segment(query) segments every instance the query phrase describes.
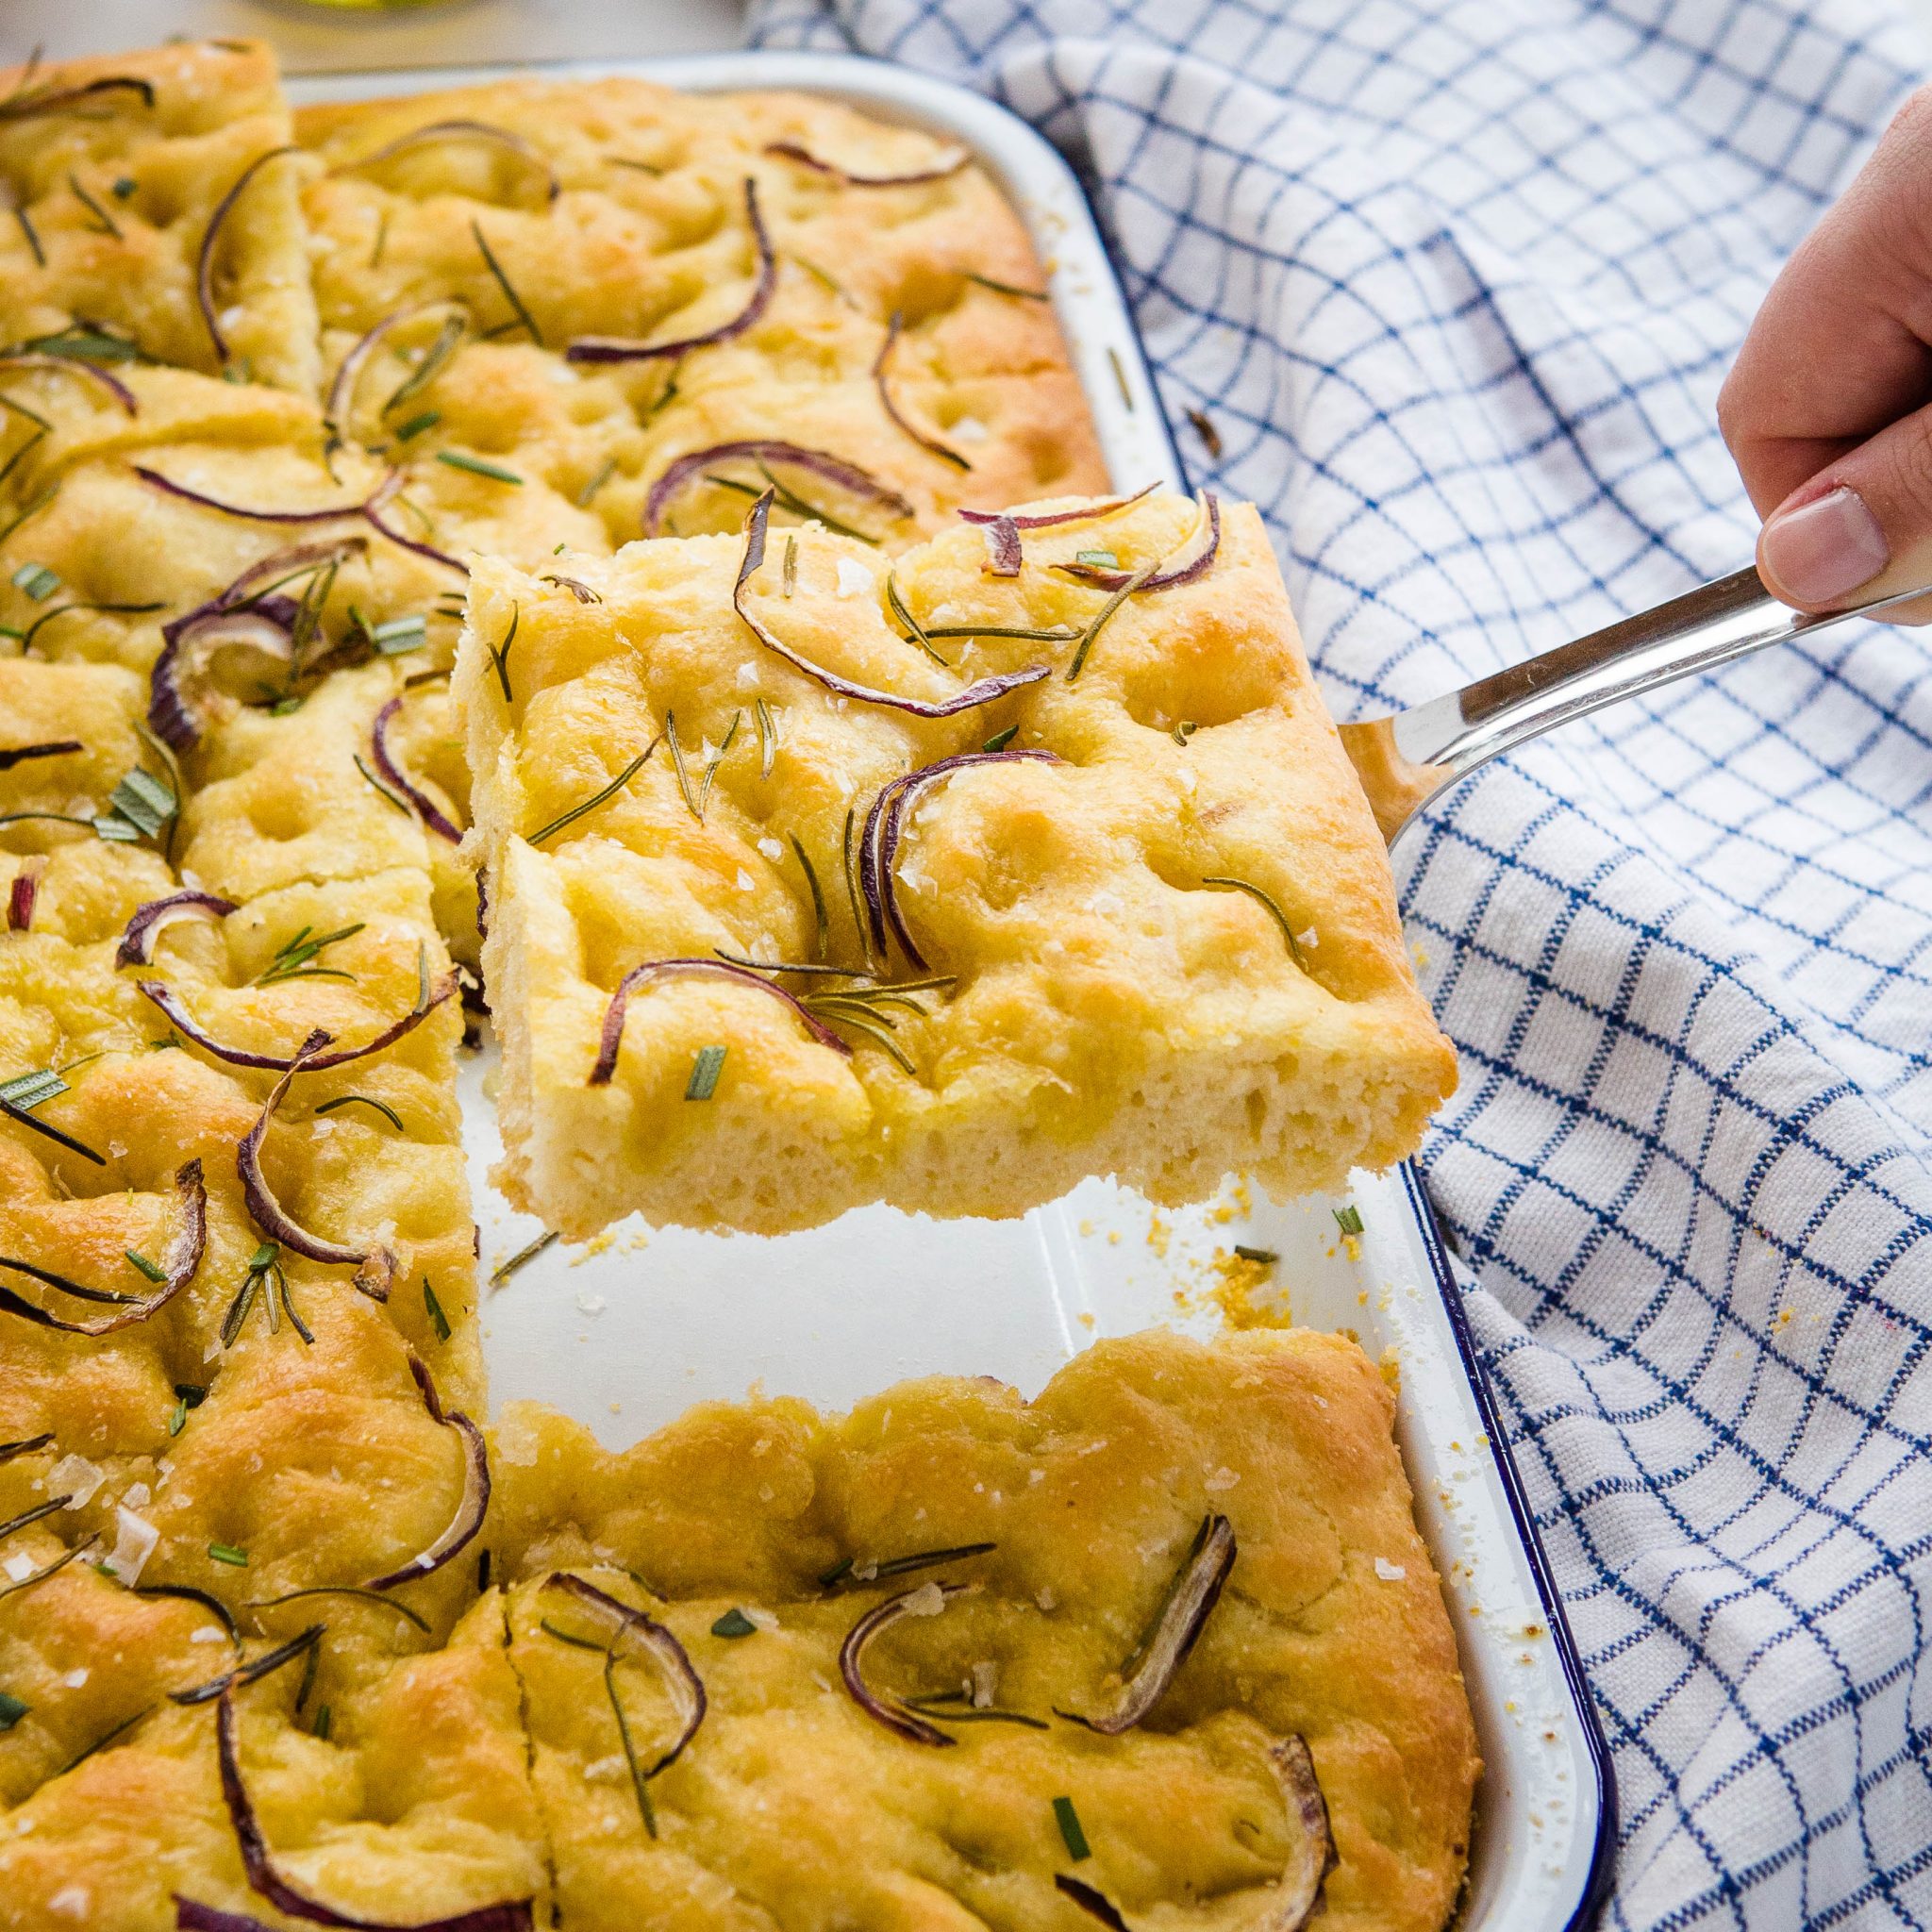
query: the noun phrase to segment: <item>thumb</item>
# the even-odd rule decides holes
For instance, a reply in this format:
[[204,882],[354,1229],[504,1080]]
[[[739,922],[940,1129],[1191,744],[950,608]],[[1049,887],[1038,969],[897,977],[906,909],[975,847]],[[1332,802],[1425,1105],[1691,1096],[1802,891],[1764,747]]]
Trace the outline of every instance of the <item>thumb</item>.
[[[1790,494],[1766,519],[1757,544],[1758,573],[1773,594],[1802,610],[1822,611],[1932,585],[1932,407],[1904,417],[1835,459]],[[1932,623],[1932,597],[1886,613],[1890,622]]]

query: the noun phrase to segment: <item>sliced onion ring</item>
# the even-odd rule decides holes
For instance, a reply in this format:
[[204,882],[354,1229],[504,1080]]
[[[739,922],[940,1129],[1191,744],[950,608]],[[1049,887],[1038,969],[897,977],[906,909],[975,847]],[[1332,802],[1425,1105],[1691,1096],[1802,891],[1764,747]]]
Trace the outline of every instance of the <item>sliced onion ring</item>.
[[442,1408],[429,1369],[411,1352],[408,1365],[431,1420],[457,1432],[463,1445],[464,1472],[462,1494],[451,1521],[427,1546],[396,1569],[358,1586],[368,1591],[386,1591],[428,1575],[451,1561],[476,1537],[483,1525],[491,1494],[491,1481],[483,1434],[465,1413]]
[[372,747],[375,762],[380,774],[408,800],[425,828],[454,844],[460,843],[463,834],[423,790],[410,779],[390,751],[387,740],[388,727],[404,701],[401,694],[389,699],[376,713],[372,731]]
[[151,81],[132,76],[108,76],[61,89],[51,89],[0,104],[0,123],[10,123],[65,111],[77,102],[110,92],[134,92],[142,95],[143,107],[153,108],[157,93]]
[[201,242],[196,267],[196,298],[219,364],[225,368],[230,358],[228,345],[221,328],[213,295],[214,255],[220,232],[243,192],[260,169],[275,158],[302,152],[295,144],[283,144],[266,150],[248,163],[216,206]]
[[436,984],[427,1002],[416,1005],[362,1046],[324,1053],[321,1048],[333,1043],[333,1037],[325,1032],[311,1035],[308,1043],[314,1051],[298,1050],[293,1057],[284,1058],[229,1046],[214,1039],[194,1020],[173,989],[161,981],[138,980],[135,987],[193,1044],[225,1063],[257,1070],[288,1073],[323,1071],[366,1058],[388,1048],[421,1024],[432,1011],[458,991],[458,977],[453,971]]
[[915,1598],[924,1606],[934,1603],[930,1592],[938,1592],[939,1607],[957,1595],[977,1590],[976,1585],[930,1581],[887,1598],[857,1621],[841,1644],[839,1660],[841,1678],[851,1697],[870,1716],[885,1727],[912,1741],[934,1746],[954,1746],[958,1740],[896,1701],[880,1697],[866,1682],[862,1674],[863,1653],[874,1638],[907,1615],[934,1614],[936,1610],[911,1607]]
[[1112,516],[1141,501],[1159,488],[1158,483],[1151,483],[1130,495],[1061,511],[1032,514],[990,511],[962,508],[957,512],[962,520],[975,525],[985,525],[1003,520],[1008,521],[1019,530],[1041,529],[1075,523],[1096,521]]
[[131,416],[138,414],[139,403],[134,391],[117,377],[99,366],[75,358],[26,351],[12,351],[0,355],[0,374],[12,370],[40,370],[79,377],[92,382],[104,390]]
[[21,871],[16,874],[9,886],[8,908],[8,930],[24,932],[30,929],[37,900],[41,874],[39,866],[24,863]]
[[974,466],[968,458],[938,439],[922,430],[903,413],[892,394],[887,377],[887,366],[892,351],[902,333],[902,316],[896,309],[890,319],[885,337],[874,359],[872,372],[874,387],[886,415],[908,439],[926,451],[963,472],[970,472]]
[[[98,1291],[83,1291],[85,1299],[118,1303],[115,1313],[95,1321],[75,1322],[56,1316],[0,1285],[0,1309],[58,1332],[97,1338],[135,1325],[155,1314],[192,1280],[204,1257],[207,1235],[207,1196],[200,1158],[186,1162],[174,1177],[182,1210],[182,1224],[162,1259],[163,1278],[149,1295],[134,1298]],[[42,1271],[10,1261],[4,1264],[42,1280],[50,1279]],[[75,1293],[76,1286],[53,1276],[50,1285]]]
[[507,148],[544,174],[548,202],[557,200],[561,186],[550,162],[535,146],[510,130],[480,120],[455,118],[427,124],[390,141],[371,153],[341,164],[328,172],[337,175],[376,164],[413,148],[453,139],[486,141]]
[[182,484],[145,465],[136,463],[133,474],[151,486],[179,499],[241,520],[280,524],[325,523],[365,514],[366,502],[357,502],[335,507],[292,510],[265,509],[231,503]]
[[345,429],[357,382],[374,351],[393,328],[425,313],[452,306],[468,308],[458,297],[437,297],[391,312],[364,333],[345,355],[331,382],[325,408],[325,417],[340,432]]
[[260,1149],[270,1122],[297,1073],[312,1070],[312,1055],[330,1036],[318,1028],[273,1088],[260,1116],[237,1147],[237,1167],[248,1212],[262,1235],[308,1258],[329,1265],[354,1265],[359,1270],[353,1285],[375,1300],[387,1300],[395,1267],[394,1257],[386,1249],[358,1249],[317,1236],[291,1221],[269,1188],[259,1163]]
[[858,873],[874,942],[884,955],[889,926],[910,962],[924,971],[927,965],[908,933],[898,909],[893,875],[906,811],[920,793],[966,767],[1016,762],[1064,763],[1058,755],[1046,749],[1023,749],[957,755],[891,780],[881,789],[868,813],[860,839]]
[[1254,1922],[1254,1932],[1299,1932],[1320,1910],[1326,1875],[1339,1864],[1328,1810],[1307,1743],[1300,1735],[1291,1734],[1271,1743],[1268,1755],[1291,1823],[1301,1825],[1295,1852],[1278,1881],[1267,1910]]
[[[295,1890],[276,1871],[258,1815],[242,1778],[232,1690],[222,1691],[218,1705],[217,1741],[223,1795],[238,1841],[248,1885],[283,1913],[310,1923],[359,1932],[533,1932],[532,1901],[503,1902],[410,1926],[347,1915]],[[176,1895],[177,1925],[206,1928],[206,1932],[234,1932],[235,1925],[252,1922],[181,1899]]]
[[1024,563],[1024,553],[1018,526],[1012,516],[1003,514],[988,519],[983,526],[989,554],[989,568],[991,575],[1006,577],[1018,577]]
[[665,506],[691,476],[716,463],[744,458],[792,465],[890,509],[896,519],[913,517],[915,507],[905,497],[863,469],[823,450],[775,440],[748,440],[724,442],[690,452],[673,461],[653,484],[646,497],[642,520],[642,535],[655,538]]
[[788,159],[838,181],[842,185],[864,188],[892,188],[925,184],[946,179],[969,165],[973,157],[964,149],[956,150],[952,158],[929,169],[894,175],[858,175],[819,158],[798,143],[785,142],[767,143],[764,153]]
[[1050,667],[1041,665],[980,679],[948,699],[937,701],[912,699],[862,685],[831,673],[795,652],[748,610],[744,599],[745,585],[763,564],[769,514],[774,492],[768,488],[754,504],[746,519],[746,544],[732,594],[733,608],[761,643],[807,676],[839,695],[930,719],[948,717],[991,703],[1008,692],[1050,675]]
[[818,1042],[850,1058],[853,1049],[806,1009],[793,995],[765,977],[720,959],[675,958],[642,963],[625,975],[611,997],[601,1029],[599,1055],[586,1085],[594,1086],[608,1084],[614,1074],[629,1000],[639,988],[657,978],[690,976],[721,977],[754,988],[786,1005]]
[[693,350],[724,342],[746,331],[758,320],[770,303],[776,282],[775,256],[759,209],[755,181],[748,177],[743,181],[743,195],[758,264],[756,281],[748,300],[739,313],[721,325],[701,334],[665,341],[650,342],[611,337],[588,337],[573,340],[564,352],[566,360],[575,363],[611,363],[675,358]]
[[175,1910],[175,1932],[275,1932],[264,1922],[246,1914],[230,1911],[183,1897],[177,1893],[172,1896]]
[[236,902],[199,890],[184,890],[141,905],[127,923],[116,956],[116,966],[145,965],[153,962],[155,946],[161,933],[174,924],[192,922],[218,923],[238,909]]
[[1195,1644],[1220,1595],[1237,1555],[1236,1540],[1227,1517],[1213,1514],[1204,1520],[1189,1556],[1172,1580],[1162,1606],[1131,1670],[1126,1672],[1110,1704],[1096,1716],[1061,1712],[1099,1734],[1119,1735],[1137,1724],[1151,1712]]
[[687,1748],[704,1721],[708,1707],[707,1689],[676,1635],[644,1611],[626,1605],[581,1577],[558,1571],[546,1578],[544,1587],[563,1591],[601,1616],[608,1632],[605,1646],[616,1655],[650,1659],[659,1674],[678,1722],[678,1732],[671,1745],[641,1774],[646,1781],[669,1768]]
[[1208,537],[1203,548],[1187,563],[1135,581],[1135,573],[1113,571],[1077,563],[1055,565],[1056,569],[1097,589],[1114,592],[1132,585],[1137,595],[1173,588],[1197,579],[1210,569],[1218,553],[1222,529],[1219,500],[1212,491],[1204,492],[1202,502]]

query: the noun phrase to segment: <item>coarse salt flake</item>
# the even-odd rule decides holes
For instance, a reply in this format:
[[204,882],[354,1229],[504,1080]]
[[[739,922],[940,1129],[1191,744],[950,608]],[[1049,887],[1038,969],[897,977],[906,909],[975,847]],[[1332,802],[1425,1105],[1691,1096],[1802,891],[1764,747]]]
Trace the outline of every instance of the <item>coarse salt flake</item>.
[[988,427],[984,423],[972,416],[963,416],[951,425],[950,433],[958,441],[974,442],[986,441],[990,434]]
[[768,860],[775,863],[782,858],[784,849],[777,840],[770,837],[762,837],[758,841],[758,850]]
[[86,1507],[106,1478],[106,1471],[83,1457],[70,1453],[58,1461],[49,1474],[50,1493],[68,1497],[66,1507],[75,1509]]
[[1377,1577],[1384,1581],[1394,1581],[1405,1580],[1407,1574],[1406,1567],[1392,1562],[1379,1556],[1374,1558],[1374,1571]]
[[1204,1479],[1204,1489],[1211,1493],[1222,1492],[1232,1489],[1238,1485],[1241,1479],[1239,1473],[1224,1466],[1209,1473]]
[[872,593],[875,581],[873,572],[864,565],[852,558],[841,556],[837,559],[836,575],[836,595],[841,599]]
[[755,879],[741,867],[737,870],[736,882],[740,891],[748,891],[755,890]]
[[116,1541],[113,1551],[104,1559],[102,1567],[130,1588],[136,1584],[146,1561],[158,1542],[158,1530],[123,1504],[116,1510]]
[[945,1606],[944,1594],[938,1582],[930,1582],[908,1593],[904,1601],[903,1614],[919,1617],[928,1617],[940,1614]]
[[60,1680],[64,1687],[76,1690],[84,1687],[89,1680],[91,1673],[87,1667],[79,1667],[62,1675]]
[[24,1581],[34,1573],[36,1567],[33,1559],[23,1553],[18,1553],[7,1557],[3,1567],[6,1574],[10,1581],[17,1584]]

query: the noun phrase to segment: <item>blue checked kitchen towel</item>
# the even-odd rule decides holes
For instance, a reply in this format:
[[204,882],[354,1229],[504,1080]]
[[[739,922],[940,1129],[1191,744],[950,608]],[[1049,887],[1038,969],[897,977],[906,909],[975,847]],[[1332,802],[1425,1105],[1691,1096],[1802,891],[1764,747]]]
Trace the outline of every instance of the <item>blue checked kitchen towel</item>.
[[[1925,635],[1864,625],[1769,654],[1581,725],[1485,772],[1406,840],[1397,869],[1425,985],[1462,1055],[1462,1084],[1423,1158],[1615,1751],[1624,1811],[1613,1923],[1633,1927],[1932,1926],[1932,684]],[[1746,561],[1756,528],[1713,422],[1717,388],[1764,287],[1913,84],[1923,42],[1876,0],[758,0],[752,31],[762,44],[855,48],[974,80],[1043,129],[1088,169],[1190,470],[1264,509],[1324,685],[1343,716],[1425,696]],[[1188,419],[1198,408],[1221,438],[1217,458]]]

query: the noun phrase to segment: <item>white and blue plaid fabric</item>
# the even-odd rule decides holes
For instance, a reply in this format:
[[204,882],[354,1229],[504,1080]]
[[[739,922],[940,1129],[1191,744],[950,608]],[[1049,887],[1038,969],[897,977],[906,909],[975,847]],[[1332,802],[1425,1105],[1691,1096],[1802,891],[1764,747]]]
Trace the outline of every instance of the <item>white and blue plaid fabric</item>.
[[[1932,683],[1924,635],[1859,625],[1607,712],[1486,770],[1405,840],[1397,867],[1426,987],[1462,1055],[1462,1084],[1423,1158],[1617,1757],[1623,1823],[1613,1923],[1633,1927],[1932,1926]],[[1748,561],[1756,527],[1713,421],[1716,391],[1765,286],[1908,92],[1924,49],[1914,30],[1876,0],[761,0],[752,28],[761,44],[851,47],[976,81],[1043,129],[1087,170],[1186,458],[1196,478],[1262,506],[1325,688],[1342,716],[1417,700]],[[1197,408],[1220,433],[1217,459],[1187,423]]]

